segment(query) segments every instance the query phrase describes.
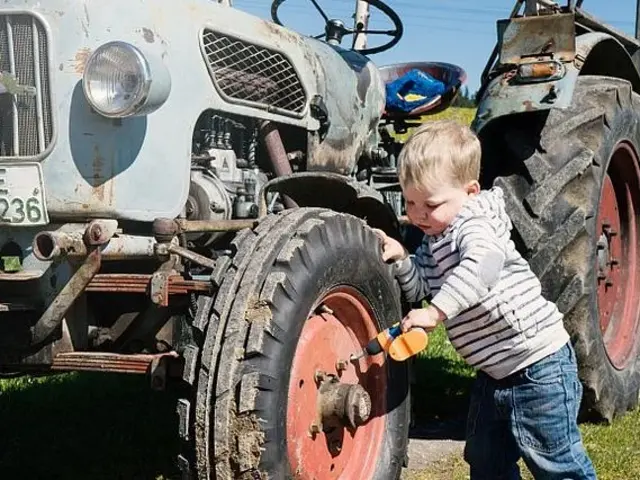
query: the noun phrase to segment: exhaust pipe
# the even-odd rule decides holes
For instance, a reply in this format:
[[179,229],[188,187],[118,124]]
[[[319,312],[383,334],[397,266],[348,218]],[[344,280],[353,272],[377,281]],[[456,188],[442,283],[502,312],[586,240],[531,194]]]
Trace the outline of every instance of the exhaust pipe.
[[[87,245],[85,232],[79,231],[69,233],[56,231],[45,231],[37,234],[34,239],[32,245],[34,256],[41,261],[50,261],[64,257],[86,257],[90,252],[91,245]],[[147,258],[156,256],[155,248],[156,242],[153,237],[126,235],[120,235],[106,240],[106,242],[96,246],[103,260],[114,260],[138,258]]]

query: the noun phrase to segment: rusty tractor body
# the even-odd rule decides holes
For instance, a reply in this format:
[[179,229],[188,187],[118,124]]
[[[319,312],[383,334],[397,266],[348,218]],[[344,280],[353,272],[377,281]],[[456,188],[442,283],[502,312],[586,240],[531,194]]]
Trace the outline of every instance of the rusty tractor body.
[[[388,133],[389,124],[405,129],[427,112],[446,108],[464,80],[464,71],[452,65],[421,63],[378,68],[366,55],[392,47],[402,36],[402,23],[393,10],[378,0],[357,1],[354,29],[326,17],[324,38],[314,39],[278,25],[279,0],[272,7],[273,22],[258,19],[226,3],[203,0],[110,1],[84,0],[5,1],[0,9],[0,368],[4,374],[90,370],[150,374],[154,389],[177,383],[188,391],[177,405],[183,449],[178,458],[183,473],[201,478],[397,478],[405,458],[409,409],[406,366],[369,358],[354,366],[339,362],[400,316],[402,307],[391,271],[379,258],[376,238],[367,224],[401,237],[399,192],[394,159],[400,147]],[[430,73],[446,84],[446,92],[411,112],[395,114],[385,109],[385,84],[414,67]],[[390,41],[379,47],[366,48],[371,5],[391,19]],[[351,48],[339,46],[346,35],[354,36]]]
[[640,168],[638,163],[640,99],[640,41],[603,23],[582,8],[583,1],[563,3],[546,1],[517,1],[510,18],[498,21],[498,41],[484,74],[474,126],[483,144],[483,184],[502,186],[514,227],[514,240],[542,281],[544,294],[559,305],[575,346],[584,392],[582,407],[583,418],[608,421],[637,405],[640,382],[640,270],[638,264],[638,224],[640,204]]

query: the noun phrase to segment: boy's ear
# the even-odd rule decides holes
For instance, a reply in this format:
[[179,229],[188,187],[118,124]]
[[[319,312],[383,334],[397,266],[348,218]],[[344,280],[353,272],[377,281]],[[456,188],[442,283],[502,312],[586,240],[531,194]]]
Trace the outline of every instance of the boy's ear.
[[466,184],[465,189],[468,194],[472,194],[475,195],[479,193],[481,189],[479,182],[477,180],[473,180]]

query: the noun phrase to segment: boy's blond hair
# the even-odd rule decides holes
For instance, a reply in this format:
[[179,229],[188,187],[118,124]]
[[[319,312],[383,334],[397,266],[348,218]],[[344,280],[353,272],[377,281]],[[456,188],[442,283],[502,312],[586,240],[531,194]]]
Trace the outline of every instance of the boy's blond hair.
[[416,129],[404,146],[399,156],[399,181],[403,189],[409,187],[421,189],[426,188],[431,189],[439,185],[446,184],[456,187],[461,187],[471,181],[479,179],[481,154],[481,148],[479,140],[469,127],[451,120],[439,120],[426,123]]

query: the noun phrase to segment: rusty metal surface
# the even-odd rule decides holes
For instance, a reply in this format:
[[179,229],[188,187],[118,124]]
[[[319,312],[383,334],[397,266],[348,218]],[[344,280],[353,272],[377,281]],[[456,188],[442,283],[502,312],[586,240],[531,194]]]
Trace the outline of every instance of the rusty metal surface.
[[66,313],[78,297],[83,291],[100,268],[101,264],[101,258],[99,250],[94,250],[87,257],[84,262],[76,271],[73,275],[50,304],[32,329],[32,344],[38,344],[47,339],[52,332],[60,325]]
[[168,252],[175,254],[192,262],[205,267],[213,269],[215,268],[215,261],[211,259],[192,251],[174,244],[168,245]]
[[522,84],[510,81],[515,76],[515,72],[506,72],[492,79],[487,86],[478,104],[476,116],[472,125],[474,131],[479,132],[492,120],[506,115],[534,111],[542,111],[554,108],[567,108],[571,103],[576,82],[585,61],[589,56],[590,52],[598,45],[607,42],[611,44],[611,48],[620,48],[623,55],[627,55],[620,44],[609,35],[602,33],[588,33],[576,37],[576,55],[574,61],[565,63],[566,73],[562,79],[542,83]]
[[109,241],[116,233],[118,228],[118,224],[117,220],[109,219],[102,219],[98,220],[92,220],[84,233],[84,240],[87,245],[101,245]]
[[236,231],[242,230],[247,228],[251,229],[257,227],[258,221],[254,219],[222,220],[203,221],[193,220],[177,219],[176,222],[181,232],[187,233],[206,232],[213,232]]
[[367,391],[359,384],[341,383],[336,375],[323,372],[316,372],[316,380],[319,384],[317,402],[317,416],[315,424],[321,430],[323,424],[335,418],[344,425],[353,428],[363,425],[369,419],[371,412],[371,399]]
[[122,354],[102,352],[70,352],[57,354],[53,359],[51,369],[66,371],[85,371],[114,372],[136,374],[143,374],[150,373],[150,369],[153,362],[163,357],[173,357],[177,354],[173,352],[158,354]]
[[[86,287],[86,292],[136,293],[148,293],[151,285],[152,275],[148,274],[96,274]],[[168,277],[168,291],[169,295],[183,295],[189,292],[208,292],[212,289],[210,282],[184,279],[180,274],[173,274]]]
[[[85,257],[88,253],[91,246],[86,244],[85,240],[88,235],[83,229],[69,232],[57,231],[47,231],[39,232],[34,238],[32,246],[34,254],[38,259],[47,261],[62,257]],[[152,237],[129,235],[119,235],[104,242],[102,236],[92,242],[101,241],[99,247],[103,260],[114,260],[155,257],[156,240]],[[93,232],[97,231],[95,225]]]
[[[280,135],[277,126],[272,122],[263,122],[261,126],[261,131],[263,139],[273,170],[277,177],[282,177],[293,174],[292,168],[290,163]],[[289,197],[284,195],[283,202],[287,208],[294,208],[298,205]]]
[[507,19],[498,21],[498,41],[501,46],[499,58],[499,63],[503,65],[520,63],[525,57],[529,57],[553,55],[553,58],[566,62],[571,61],[575,58],[576,41],[575,34],[575,14],[568,13]]

